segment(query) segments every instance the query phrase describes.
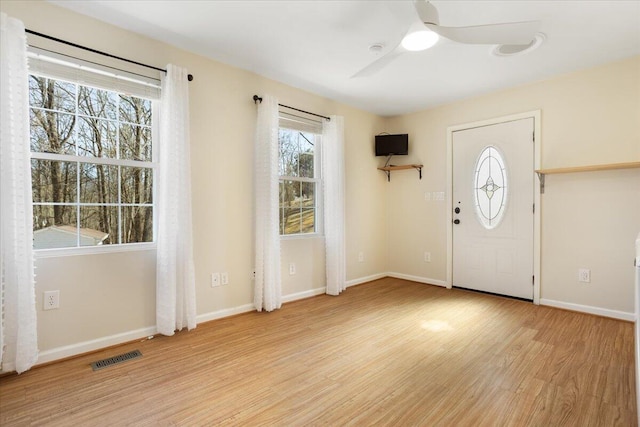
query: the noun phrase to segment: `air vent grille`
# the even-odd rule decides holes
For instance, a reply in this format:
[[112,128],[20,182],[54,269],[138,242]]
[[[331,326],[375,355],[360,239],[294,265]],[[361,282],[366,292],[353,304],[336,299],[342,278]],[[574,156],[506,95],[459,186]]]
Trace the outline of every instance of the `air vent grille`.
[[91,363],[91,366],[94,372],[95,371],[102,369],[134,359],[142,357],[142,353],[138,350],[135,350],[130,352],[108,358]]

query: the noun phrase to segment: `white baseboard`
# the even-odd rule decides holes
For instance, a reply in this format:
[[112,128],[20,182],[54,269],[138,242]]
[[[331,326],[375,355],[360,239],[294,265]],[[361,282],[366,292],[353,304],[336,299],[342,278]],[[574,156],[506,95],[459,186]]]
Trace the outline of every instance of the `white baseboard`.
[[213,312],[205,313],[196,316],[196,320],[197,324],[198,324],[218,319],[231,316],[248,312],[256,310],[253,304],[245,304],[240,306],[224,309],[218,310]]
[[[157,331],[155,326],[151,326],[79,343],[60,347],[40,352],[37,365],[82,354],[154,335]],[[637,320],[635,314],[613,310],[546,299],[541,299],[539,304],[548,306],[581,312],[633,322]],[[387,277],[392,277],[422,283],[446,287],[446,282],[439,280],[391,272],[386,272],[347,281],[347,287],[353,286]],[[252,303],[198,315],[196,319],[198,324],[255,310]],[[317,288],[310,290],[283,296],[283,302],[290,302],[326,293],[326,288]]]
[[380,279],[388,276],[388,274],[386,273],[380,273],[372,275],[363,277],[350,280],[346,282],[346,287],[349,287],[354,286],[372,281]]
[[41,352],[39,354],[37,365],[69,357],[102,349],[108,347],[144,338],[153,335],[157,332],[156,326],[152,326],[96,339],[70,345],[59,347]]
[[546,299],[540,299],[540,305],[542,305],[590,314],[633,322],[636,318],[635,314],[631,313],[608,309],[565,302]]
[[321,287],[323,288],[318,288],[306,291],[296,293],[287,295],[282,297],[282,302],[285,303],[294,301],[302,299],[308,298],[326,293],[326,287]]
[[[148,337],[157,333],[156,327],[152,326],[96,339],[56,348],[44,351],[39,353],[37,365],[78,355],[129,342]],[[255,310],[254,304],[244,304],[244,305],[197,315],[196,320],[197,324]],[[326,293],[324,287],[311,290],[283,296],[283,302],[289,302]]]
[[446,281],[416,276],[393,272],[389,272],[385,274],[387,276],[395,278],[407,280],[416,282],[444,287],[448,287]]
[[[201,314],[197,316],[197,322],[198,324],[209,321],[244,313],[254,311],[256,307],[252,304],[245,304],[243,305],[226,309],[218,310],[213,312]],[[325,293],[326,289],[324,287],[282,296],[282,302],[285,303],[320,295]]]

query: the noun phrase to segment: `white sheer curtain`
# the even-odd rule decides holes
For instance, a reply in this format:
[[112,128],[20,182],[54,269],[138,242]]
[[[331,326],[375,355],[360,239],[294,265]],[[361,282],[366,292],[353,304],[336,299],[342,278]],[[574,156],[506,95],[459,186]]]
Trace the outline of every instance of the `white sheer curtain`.
[[331,116],[329,121],[325,121],[323,125],[322,144],[322,157],[324,189],[324,223],[326,262],[326,294],[337,295],[346,289],[345,245],[345,178],[344,155],[344,119],[340,116]]
[[156,317],[158,332],[165,335],[173,335],[175,330],[181,330],[186,326],[189,330],[196,327],[196,307],[195,284],[192,241],[192,215],[190,165],[189,104],[187,70],[173,65],[167,65],[167,75],[163,78],[160,108],[159,161],[159,173],[157,177],[157,219]]
[[34,365],[38,358],[32,239],[32,189],[31,185],[28,83],[25,30],[22,22],[1,13],[0,21],[0,106],[0,235],[1,285],[0,294],[2,298],[0,305],[0,359],[2,363],[2,370],[24,372]]
[[279,130],[278,99],[265,94],[258,106],[255,142],[255,179],[254,183],[255,193],[255,262],[256,274],[254,288],[254,305],[258,311],[270,311],[280,308],[282,303],[281,286],[280,256],[279,215],[279,174],[278,170],[279,144],[278,138]]

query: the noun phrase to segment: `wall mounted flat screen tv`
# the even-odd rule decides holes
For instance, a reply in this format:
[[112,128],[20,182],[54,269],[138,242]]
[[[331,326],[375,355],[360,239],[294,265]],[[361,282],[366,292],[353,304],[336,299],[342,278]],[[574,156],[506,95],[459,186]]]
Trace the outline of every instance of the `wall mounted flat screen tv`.
[[408,134],[397,134],[393,135],[375,135],[375,155],[378,156],[401,155],[408,155]]

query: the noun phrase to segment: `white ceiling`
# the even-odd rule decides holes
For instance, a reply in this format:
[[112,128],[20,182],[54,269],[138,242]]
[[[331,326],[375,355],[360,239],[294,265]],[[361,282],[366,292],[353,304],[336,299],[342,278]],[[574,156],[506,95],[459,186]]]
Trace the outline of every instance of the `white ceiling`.
[[411,1],[202,1],[158,1],[154,0],[102,1],[50,0],[56,4],[164,42],[344,103],[384,116],[403,114],[498,90],[548,78],[552,76],[640,54],[640,1],[558,1],[548,0],[456,1],[450,0],[432,1],[440,13],[440,25],[461,26],[520,21],[539,20],[547,41],[539,48],[521,56],[497,57],[491,54],[492,46],[459,44],[441,38],[436,46],[426,51],[404,54],[374,76],[357,78],[351,76],[377,58],[367,48],[374,43],[383,43],[385,52],[394,48],[412,23],[419,22]]

